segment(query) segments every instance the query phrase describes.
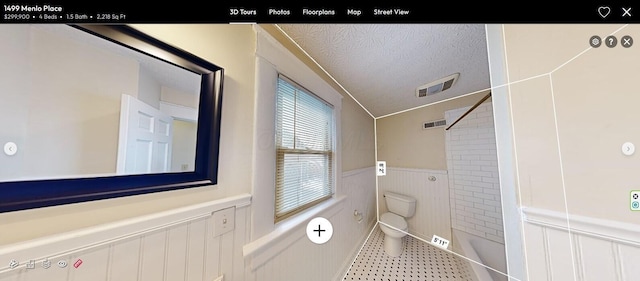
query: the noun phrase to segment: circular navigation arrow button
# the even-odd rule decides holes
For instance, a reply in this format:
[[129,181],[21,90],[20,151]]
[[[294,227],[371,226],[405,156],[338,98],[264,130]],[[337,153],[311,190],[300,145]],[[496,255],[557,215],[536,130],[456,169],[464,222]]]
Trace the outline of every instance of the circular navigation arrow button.
[[17,152],[17,144],[13,142],[6,142],[4,146],[4,153],[9,156],[15,155]]
[[622,146],[622,150],[623,154],[627,155],[628,156],[633,155],[635,151],[635,147],[633,143],[629,142],[625,142]]

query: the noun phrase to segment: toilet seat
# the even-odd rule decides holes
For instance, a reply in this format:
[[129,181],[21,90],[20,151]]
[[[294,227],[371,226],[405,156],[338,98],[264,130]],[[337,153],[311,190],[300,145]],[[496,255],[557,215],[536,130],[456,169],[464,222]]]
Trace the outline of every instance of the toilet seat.
[[393,213],[389,212],[388,212],[381,215],[380,220],[382,222],[393,227],[403,231],[407,231],[408,227],[406,220],[403,217]]

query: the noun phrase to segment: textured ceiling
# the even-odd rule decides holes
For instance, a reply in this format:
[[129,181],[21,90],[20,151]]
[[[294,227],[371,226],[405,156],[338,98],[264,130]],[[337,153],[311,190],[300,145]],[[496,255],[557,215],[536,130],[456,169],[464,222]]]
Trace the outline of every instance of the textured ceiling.
[[[365,107],[374,117],[378,117],[454,97],[490,88],[490,83],[484,24],[474,24],[281,24],[280,27]],[[447,76],[455,73],[460,73],[459,80],[449,89],[431,96],[416,98],[415,91],[417,87]]]

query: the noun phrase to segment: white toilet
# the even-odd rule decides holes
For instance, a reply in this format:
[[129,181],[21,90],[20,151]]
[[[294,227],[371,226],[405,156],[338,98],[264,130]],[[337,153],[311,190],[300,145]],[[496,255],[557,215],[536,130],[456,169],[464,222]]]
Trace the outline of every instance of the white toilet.
[[[403,243],[402,239],[406,234],[408,230],[408,225],[405,219],[412,217],[415,213],[416,199],[412,197],[390,192],[385,192],[384,195],[389,212],[385,213],[380,216],[380,229],[385,233],[384,242],[384,251],[390,256],[395,257],[400,256],[403,250]],[[399,231],[389,227],[386,225],[389,225],[403,231]]]

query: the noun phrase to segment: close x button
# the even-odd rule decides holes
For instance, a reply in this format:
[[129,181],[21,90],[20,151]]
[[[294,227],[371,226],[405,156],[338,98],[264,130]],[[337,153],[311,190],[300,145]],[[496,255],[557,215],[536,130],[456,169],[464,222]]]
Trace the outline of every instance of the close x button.
[[633,44],[633,38],[631,36],[627,35],[626,35],[622,37],[620,42],[623,47],[628,48],[632,46]]

